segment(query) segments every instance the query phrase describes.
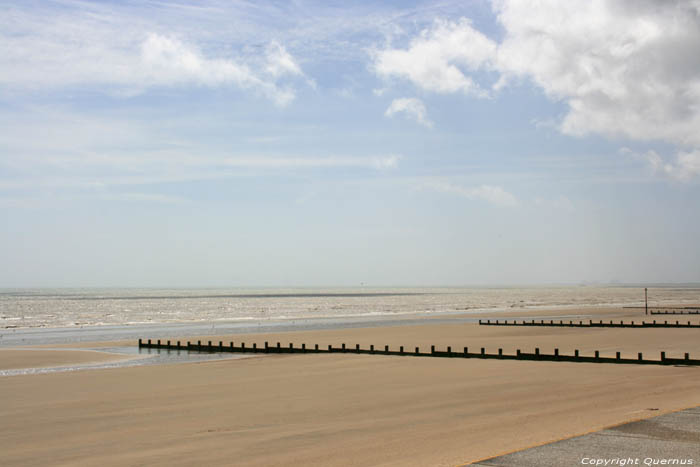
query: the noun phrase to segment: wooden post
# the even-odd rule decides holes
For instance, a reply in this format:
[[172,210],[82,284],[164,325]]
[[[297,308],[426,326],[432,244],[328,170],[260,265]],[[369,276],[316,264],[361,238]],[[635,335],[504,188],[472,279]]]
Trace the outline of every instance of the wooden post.
[[384,352],[387,353],[389,352],[389,346],[387,345],[385,345]]
[[468,347],[464,347],[464,354],[465,356],[468,355]]
[[666,360],[666,356],[664,351],[662,351],[661,354],[661,361],[665,361]]
[[618,352],[616,352],[616,360],[620,360],[621,356],[621,354],[618,350]]
[[374,345],[372,345],[374,344],[370,345],[370,353],[372,353],[373,355],[374,351]]
[[328,345],[328,351],[331,352],[332,350],[332,346],[330,345]]
[[642,361],[643,359],[643,355],[640,351],[638,354],[638,361]]
[[415,354],[418,355],[420,353],[419,348],[420,347],[416,347],[415,350]]
[[481,355],[484,356],[485,354],[485,348],[482,347],[481,350]]
[[431,354],[434,354],[435,352],[435,346],[433,345],[431,345]]
[[142,340],[143,339],[139,338],[138,343],[138,347],[141,348],[142,346]]
[[644,289],[645,293],[645,315],[648,315],[648,303],[647,292],[647,288]]
[[579,351],[577,348],[575,351],[575,357],[578,358],[579,356]]

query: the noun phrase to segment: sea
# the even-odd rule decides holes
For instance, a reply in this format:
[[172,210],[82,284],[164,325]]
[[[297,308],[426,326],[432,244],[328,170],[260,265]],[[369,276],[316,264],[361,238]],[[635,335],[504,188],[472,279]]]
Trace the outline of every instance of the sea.
[[[420,315],[466,314],[517,309],[570,308],[611,306],[644,306],[644,288],[633,286],[551,286],[547,287],[383,288],[334,288],[184,289],[111,288],[107,289],[0,289],[0,329],[87,327],[98,326],[179,323],[204,323],[335,318],[379,317],[387,318]],[[700,285],[649,288],[649,306],[700,304]]]

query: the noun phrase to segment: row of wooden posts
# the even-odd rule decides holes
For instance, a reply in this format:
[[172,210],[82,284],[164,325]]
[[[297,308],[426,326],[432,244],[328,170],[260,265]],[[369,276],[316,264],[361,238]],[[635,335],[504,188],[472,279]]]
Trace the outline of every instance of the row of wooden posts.
[[242,342],[236,346],[233,341],[225,345],[221,340],[217,344],[210,341],[202,345],[202,341],[181,343],[179,340],[172,344],[170,340],[165,342],[139,339],[139,348],[172,351],[205,352],[255,353],[276,354],[339,353],[427,357],[496,359],[505,360],[521,360],[630,364],[665,365],[687,365],[700,366],[700,360],[690,358],[689,353],[685,353],[683,358],[669,358],[662,350],[659,360],[644,359],[642,353],[638,353],[636,359],[630,358],[622,358],[620,352],[616,352],[616,357],[602,357],[597,349],[592,356],[582,356],[578,349],[571,355],[560,354],[556,347],[553,354],[546,354],[540,353],[540,349],[536,348],[534,353],[526,353],[518,349],[516,354],[504,354],[503,349],[499,348],[496,354],[489,353],[482,347],[479,352],[469,352],[468,347],[464,347],[462,351],[454,350],[449,346],[444,350],[437,350],[433,344],[428,352],[421,352],[419,347],[415,347],[414,351],[407,350],[401,345],[398,350],[391,350],[387,344],[381,349],[371,345],[369,349],[362,349],[358,343],[353,347],[348,347],[343,343],[339,348],[328,345],[326,349],[316,344],[312,347],[307,347],[304,343],[296,347],[291,343],[287,346],[282,346],[278,341],[274,347],[265,342],[263,347],[258,347],[256,342],[249,346]]
[[650,314],[655,315],[678,315],[678,314],[682,315],[684,314],[689,315],[700,314],[700,309],[685,309],[683,310],[674,310],[654,311],[650,311]]
[[546,326],[569,327],[597,327],[634,328],[700,328],[700,323],[696,324],[691,324],[690,320],[685,324],[675,320],[675,324],[667,321],[657,323],[657,321],[636,323],[633,321],[626,323],[623,320],[618,323],[611,321],[608,323],[601,320],[597,322],[590,320],[588,322],[580,321],[576,322],[571,320],[568,323],[562,320],[557,321],[553,320],[535,320],[527,321],[523,320],[519,321],[497,320],[492,321],[493,320],[479,320],[480,325],[517,326]]

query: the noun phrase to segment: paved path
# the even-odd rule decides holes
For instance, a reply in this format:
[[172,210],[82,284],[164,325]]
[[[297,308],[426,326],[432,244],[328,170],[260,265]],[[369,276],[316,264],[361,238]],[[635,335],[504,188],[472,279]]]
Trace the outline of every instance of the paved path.
[[522,467],[560,467],[590,465],[604,466],[659,465],[700,465],[700,406],[685,410],[640,421],[628,423],[593,433],[481,461],[471,465],[481,466]]

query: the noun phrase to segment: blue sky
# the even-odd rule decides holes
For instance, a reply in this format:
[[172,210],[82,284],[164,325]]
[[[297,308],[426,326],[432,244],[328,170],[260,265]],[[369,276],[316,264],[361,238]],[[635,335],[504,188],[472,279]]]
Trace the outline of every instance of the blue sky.
[[696,2],[543,2],[536,4],[511,1],[435,2],[292,2],[182,1],[96,2],[64,0],[0,2],[0,256],[3,260],[0,286],[337,286],[545,284],[590,282],[700,282],[700,56],[700,8]]

